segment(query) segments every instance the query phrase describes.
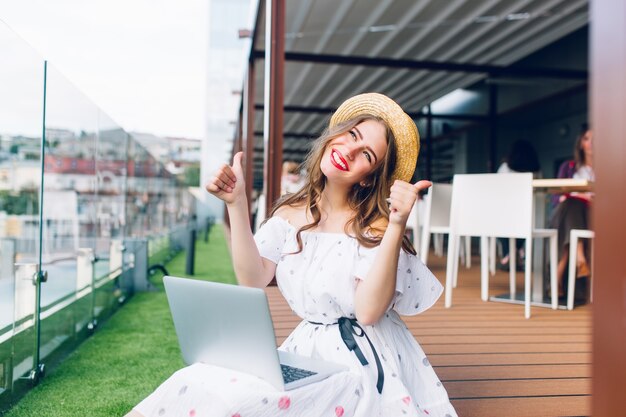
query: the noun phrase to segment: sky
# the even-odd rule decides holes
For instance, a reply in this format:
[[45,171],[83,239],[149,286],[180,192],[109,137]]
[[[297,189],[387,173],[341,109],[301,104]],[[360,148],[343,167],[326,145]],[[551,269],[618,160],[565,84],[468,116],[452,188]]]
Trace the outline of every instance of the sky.
[[160,135],[202,139],[205,131],[205,95],[207,57],[208,11],[207,0],[1,0],[0,5],[0,19],[35,49],[101,109],[126,130],[146,132]]

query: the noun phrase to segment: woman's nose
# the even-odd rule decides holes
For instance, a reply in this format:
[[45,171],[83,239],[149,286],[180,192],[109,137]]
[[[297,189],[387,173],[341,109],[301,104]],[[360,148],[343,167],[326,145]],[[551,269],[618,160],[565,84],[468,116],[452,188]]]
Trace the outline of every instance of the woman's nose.
[[359,145],[357,143],[351,142],[346,145],[346,157],[350,159],[354,159],[355,156],[359,149]]

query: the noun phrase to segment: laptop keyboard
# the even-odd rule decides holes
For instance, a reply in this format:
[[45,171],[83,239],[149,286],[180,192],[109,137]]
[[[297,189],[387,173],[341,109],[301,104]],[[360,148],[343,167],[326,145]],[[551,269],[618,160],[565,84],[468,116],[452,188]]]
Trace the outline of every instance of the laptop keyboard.
[[317,373],[315,372],[282,364],[281,364],[282,375],[285,383],[289,383],[315,374]]

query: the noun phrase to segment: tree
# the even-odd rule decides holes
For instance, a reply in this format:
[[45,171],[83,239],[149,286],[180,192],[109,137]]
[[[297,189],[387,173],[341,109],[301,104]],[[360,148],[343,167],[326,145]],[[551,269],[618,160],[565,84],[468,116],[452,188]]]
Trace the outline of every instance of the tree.
[[33,214],[38,213],[39,209],[38,195],[37,190],[22,190],[18,193],[2,190],[0,193],[0,211],[4,211],[10,215],[14,215]]
[[187,186],[192,186],[196,187],[200,185],[200,169],[199,165],[191,165],[186,167],[184,173],[183,184]]

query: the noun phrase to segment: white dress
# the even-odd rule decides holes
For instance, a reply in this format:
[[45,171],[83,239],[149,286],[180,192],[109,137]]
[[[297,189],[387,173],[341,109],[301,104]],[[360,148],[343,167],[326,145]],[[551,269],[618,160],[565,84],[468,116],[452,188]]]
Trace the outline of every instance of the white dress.
[[[353,336],[359,348],[350,351],[340,333],[338,321],[354,318],[354,293],[358,279],[365,279],[377,252],[377,248],[363,248],[354,237],[339,233],[302,232],[303,251],[297,254],[296,229],[281,217],[275,216],[267,221],[258,231],[255,238],[261,256],[277,264],[276,275],[278,286],[292,309],[303,320],[281,346],[282,350],[347,365],[351,369],[316,383],[282,393],[256,377],[209,365],[195,364],[178,371],[134,409],[146,416],[200,416],[253,417],[268,416],[390,417],[405,416],[454,417],[456,413],[449,401],[447,393],[422,350],[398,314],[413,315],[429,309],[442,294],[442,286],[418,258],[402,251],[399,258],[395,298],[386,314],[374,326],[361,326],[368,337]],[[357,349],[369,363],[363,366],[356,353]],[[377,365],[376,354],[380,363],[380,373]],[[357,334],[361,329],[352,327]]]

